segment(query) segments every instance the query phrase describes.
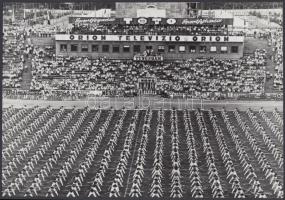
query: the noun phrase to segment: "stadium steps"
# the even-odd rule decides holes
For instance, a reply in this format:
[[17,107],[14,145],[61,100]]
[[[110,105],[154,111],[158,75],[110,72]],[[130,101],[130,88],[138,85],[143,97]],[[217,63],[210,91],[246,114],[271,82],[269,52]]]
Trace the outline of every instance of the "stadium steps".
[[242,141],[245,148],[246,153],[247,153],[253,167],[257,176],[257,179],[260,181],[262,189],[263,189],[268,198],[272,198],[274,197],[273,190],[272,190],[269,182],[266,178],[263,171],[262,170],[259,163],[258,162],[257,158],[256,158],[253,150],[248,139],[247,139],[245,134],[241,127],[240,127],[236,118],[233,112],[234,111],[227,111],[227,115],[228,115],[230,120],[235,128],[237,132],[241,138],[245,138],[244,139],[240,141]]
[[195,142],[196,150],[198,161],[199,172],[202,186],[204,192],[203,196],[205,197],[203,198],[212,198],[212,192],[211,187],[209,182],[208,169],[206,159],[206,154],[203,150],[203,144],[201,134],[198,123],[195,113],[195,111],[189,111],[191,123],[192,124]]
[[21,89],[25,90],[29,90],[31,85],[32,75],[32,67],[31,58],[29,57],[24,61],[26,61],[25,64],[27,67],[27,69],[23,71],[22,77],[21,88]]
[[225,198],[232,198],[234,197],[232,193],[231,185],[228,181],[227,179],[226,168],[223,162],[222,155],[220,151],[218,142],[212,125],[208,111],[202,111],[203,118],[204,118],[208,133],[209,140],[215,159],[215,164],[220,178],[221,184]]
[[217,117],[217,122],[220,127],[221,127],[224,137],[224,138],[229,149],[232,160],[234,164],[234,166],[240,181],[242,189],[243,189],[247,198],[254,198],[254,197],[248,189],[249,188],[252,186],[248,183],[250,182],[246,180],[242,167],[242,163],[240,162],[237,150],[233,147],[235,147],[235,144],[227,128],[227,126],[220,111],[214,111],[214,113]]

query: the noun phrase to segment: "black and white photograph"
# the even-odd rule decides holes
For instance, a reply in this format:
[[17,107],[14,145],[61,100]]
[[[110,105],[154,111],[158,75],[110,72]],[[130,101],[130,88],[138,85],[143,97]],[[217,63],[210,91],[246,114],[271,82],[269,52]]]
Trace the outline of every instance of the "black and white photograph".
[[66,199],[144,199],[247,198],[284,198],[283,139],[283,1],[173,1],[98,1],[11,1],[5,0],[3,4],[2,51],[2,177],[1,198]]

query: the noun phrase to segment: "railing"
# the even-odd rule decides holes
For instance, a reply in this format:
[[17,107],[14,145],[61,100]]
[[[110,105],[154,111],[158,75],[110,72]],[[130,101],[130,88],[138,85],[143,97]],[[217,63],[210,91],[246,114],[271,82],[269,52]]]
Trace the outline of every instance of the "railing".
[[115,32],[102,30],[89,31],[79,30],[80,31],[60,32],[55,33],[58,34],[69,34],[88,35],[135,35],[182,35],[193,35],[193,36],[197,35],[201,35],[210,36],[208,35],[215,36],[244,36],[244,33],[240,32],[230,32],[212,31],[207,32],[199,31],[180,31],[176,30],[168,31],[147,31],[143,30],[129,31],[119,31],[119,30]]
[[[133,93],[126,93],[122,91],[114,90],[102,90],[96,94],[93,90],[50,90],[36,91],[16,89],[9,89],[3,88],[2,98],[13,99],[17,99],[40,100],[49,100],[53,101],[70,100],[70,101],[77,100],[86,100],[98,97],[133,97],[138,96],[138,91],[134,89]],[[182,93],[178,93],[170,95],[164,97],[171,99],[182,99],[195,98],[213,100],[226,100],[224,99],[238,100],[283,100],[283,93],[226,93],[222,93],[217,95],[212,91],[211,95],[203,96],[203,93],[198,95],[193,94],[191,95]],[[161,96],[157,94],[153,94],[153,95]]]

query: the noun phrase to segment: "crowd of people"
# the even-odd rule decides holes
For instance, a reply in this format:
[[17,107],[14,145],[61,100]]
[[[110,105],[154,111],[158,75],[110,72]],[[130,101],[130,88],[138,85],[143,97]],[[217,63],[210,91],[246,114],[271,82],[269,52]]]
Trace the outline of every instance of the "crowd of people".
[[[104,35],[108,34],[123,35],[210,35],[208,34],[215,35],[230,35],[234,33],[228,32],[227,28],[219,25],[210,27],[211,26],[174,26],[164,25],[166,26],[160,25],[119,25],[121,24],[109,25],[87,24],[77,23],[79,24],[74,24],[70,32],[72,34],[83,34]],[[243,33],[238,33],[241,34]]]
[[[246,110],[252,123],[252,128],[242,119],[238,109],[235,109],[234,113],[237,120],[240,126],[244,132],[246,137],[247,138],[252,149],[254,150],[255,156],[260,164],[265,176],[269,181],[271,187],[277,197],[283,198],[283,186],[280,179],[275,171],[272,166],[277,166],[272,162],[268,162],[268,156],[264,153],[265,149],[262,149],[257,140],[255,135],[255,131],[260,131],[264,130],[264,127],[258,123],[257,123],[255,118],[249,110]],[[247,179],[250,177],[253,183],[252,187],[258,188],[255,191],[259,192],[256,197],[261,197],[257,196],[261,194],[266,198],[266,197],[260,183],[257,178],[257,176],[251,164],[246,164],[245,168],[250,171],[247,174]],[[280,152],[273,147],[272,152],[274,160],[278,163],[280,169],[283,165],[283,153]],[[269,148],[270,150],[270,138],[266,137],[266,135],[262,135],[263,139]],[[242,155],[248,158],[246,152]]]
[[131,152],[131,148],[134,143],[134,137],[138,122],[139,111],[138,110],[134,113],[136,114],[131,118],[131,122],[128,128],[127,133],[127,137],[126,137],[124,142],[123,149],[121,152],[120,156],[120,160],[116,167],[115,176],[114,176],[109,195],[109,197],[117,197],[121,196],[122,192],[121,192],[123,185],[124,181],[123,178],[126,173],[127,166],[130,158]]
[[157,80],[155,91],[156,94],[168,96],[179,94],[183,94],[197,96],[209,97],[214,93],[218,96],[224,93],[260,93],[264,91],[265,71],[265,50],[256,50],[254,55],[245,57],[241,61],[233,60],[220,60],[212,58],[200,58],[188,60],[184,62],[163,62],[151,63],[135,62],[130,60],[117,62],[113,60],[108,60],[103,58],[91,60],[88,58],[81,58],[69,57],[67,58],[59,57],[55,60],[45,61],[43,51],[35,51],[32,66],[32,72],[33,76],[30,90],[72,90],[101,90],[106,95],[137,96],[137,84],[140,78],[152,77]]
[[[222,98],[241,93],[263,93],[264,91],[266,57],[267,51],[258,48],[253,55],[243,57],[240,61],[232,60],[222,60],[211,58],[200,58],[192,59],[181,62],[160,62],[152,63],[132,61],[120,61],[108,60],[104,58],[92,59],[81,57],[55,57],[55,54],[38,47],[34,47],[30,40],[30,36],[58,30],[58,26],[49,25],[45,27],[44,25],[26,26],[23,24],[13,24],[15,25],[4,26],[4,60],[3,87],[12,89],[17,88],[22,88],[23,76],[23,72],[31,67],[32,75],[31,85],[28,88],[31,92],[38,91],[45,96],[59,96],[53,90],[61,91],[59,95],[68,96],[85,96],[87,91],[102,91],[102,94],[108,96],[136,96],[140,94],[138,86],[138,81],[142,78],[152,78],[156,80],[156,84],[151,93],[166,97],[181,96],[189,96],[207,98]],[[272,32],[268,38],[269,42],[273,46],[274,57],[273,59],[276,64],[276,69],[273,84],[275,89],[279,91],[283,90],[283,68],[282,31]],[[171,33],[171,29],[178,31],[174,26],[157,26],[155,31],[162,31],[162,33]],[[195,26],[180,27],[181,31],[186,31],[189,27],[195,29]],[[130,34],[123,28],[127,26],[122,26],[123,34]],[[129,26],[130,30],[136,30],[137,26]],[[115,30],[121,30],[120,27],[108,27]],[[203,25],[199,28],[198,32],[203,32]],[[84,30],[81,26],[76,29]],[[195,31],[191,30],[189,31],[195,34]],[[217,30],[222,30],[220,26]],[[150,27],[149,31],[153,31]],[[149,55],[153,55],[150,51]]]
[[[252,184],[250,189],[253,190],[254,196],[258,198],[267,198],[263,188],[262,188],[259,180],[259,176],[257,176],[257,172],[254,169],[253,164],[247,153],[246,153],[244,144],[242,144],[242,140],[240,139],[241,135],[236,131],[238,131],[230,121],[230,119],[226,111],[223,108],[222,112],[222,116],[227,126],[227,128],[235,144],[235,147],[238,152],[240,161],[242,165],[242,169],[247,180],[249,180],[249,183]],[[277,174],[271,173],[273,170],[271,166],[266,159],[262,159],[264,155],[262,151],[258,146],[255,138],[249,131],[249,126],[242,119],[238,110],[236,109],[234,112],[236,118],[242,131],[243,131],[247,138],[250,142],[251,147],[254,149],[255,155],[258,159],[259,163],[261,163],[262,170],[265,176],[270,182],[270,184],[273,188],[275,194],[279,197],[283,197],[283,193],[282,188],[279,187],[280,183],[277,178]],[[276,182],[273,186],[273,180],[274,176]],[[276,189],[278,185],[279,189]]]
[[274,89],[281,91],[283,90],[283,31],[281,28],[280,30],[274,31],[272,31],[268,38],[268,41],[271,46],[272,46],[273,54],[273,59],[275,66],[274,78],[273,83]]
[[[154,111],[150,109],[129,111],[122,109],[116,115],[114,109],[93,111],[90,107],[66,109],[62,107],[55,109],[51,107],[44,108],[36,106],[31,108],[16,109],[12,107],[4,110],[3,117],[5,118],[3,140],[3,168],[2,177],[3,197],[11,197],[23,193],[25,197],[35,197],[39,196],[54,197],[64,196],[77,197],[83,194],[93,197],[101,196],[107,192],[108,197],[121,197],[123,188],[129,197],[141,197],[145,195],[152,197],[165,197],[180,198],[186,196],[186,190],[191,192],[191,196],[195,198],[211,197],[220,198],[230,195],[236,198],[243,198],[251,196],[258,198],[276,197],[283,198],[283,191],[282,172],[277,170],[283,167],[283,152],[277,149],[282,147],[282,133],[275,128],[281,128],[282,120],[279,111],[275,109],[270,120],[262,108],[254,114],[250,109],[243,111],[236,109],[232,112],[211,110],[205,111],[197,110],[191,114],[188,110],[180,111],[172,108],[168,118],[165,110]],[[184,150],[187,154],[189,163],[189,177],[182,176],[180,156]],[[170,142],[170,164],[166,170],[165,164],[165,144]],[[87,175],[92,167],[96,173],[86,191]],[[137,152],[137,157],[132,163],[134,169],[128,176],[128,165],[131,161],[131,154]],[[152,149],[153,165],[147,165],[146,153]],[[136,133],[138,127],[141,131],[140,142],[133,148]],[[206,161],[206,166],[202,164],[199,155],[203,150]],[[142,126],[138,126],[140,113],[145,113]],[[115,169],[110,169],[110,161],[116,157],[116,165]],[[229,137],[233,142],[236,153],[229,149]],[[191,184],[186,187],[180,180],[191,179]],[[144,186],[147,190],[141,188],[147,178],[151,179],[151,184]],[[165,127],[166,123],[170,124],[168,142]],[[210,192],[205,190],[205,180],[209,180]],[[184,122],[185,132],[177,127],[180,122]],[[98,122],[98,135],[91,134]],[[186,136],[186,140],[182,141],[180,131]],[[213,138],[218,144],[217,148],[213,148]],[[165,176],[171,179],[165,186]],[[266,127],[271,129],[268,133],[263,133]],[[119,149],[119,158],[113,154]],[[269,182],[270,188],[265,188],[265,182]],[[149,137],[156,138],[153,142],[149,142]],[[202,143],[202,149],[198,148],[197,143]],[[157,118],[153,117],[153,112],[157,112]],[[218,120],[217,111],[222,115]],[[89,137],[88,148],[84,151]],[[152,175],[149,177],[145,177],[146,172]],[[261,124],[257,118],[265,120]],[[236,163],[240,163],[240,168],[236,168]],[[108,143],[102,143],[104,137]],[[225,174],[220,165],[224,165]],[[248,182],[251,188],[245,188]],[[191,125],[196,120],[197,126]],[[195,130],[201,134],[194,135]],[[245,121],[246,115],[250,120]],[[209,135],[213,129],[213,136]],[[137,151],[130,150],[137,147]],[[123,133],[124,127],[127,133]],[[126,177],[130,178],[126,183]],[[225,132],[230,133],[227,137]],[[113,128],[109,129],[112,123]],[[112,130],[109,135],[108,130]],[[103,153],[98,155],[98,151]],[[272,194],[267,192],[272,190]],[[155,135],[151,136],[152,131]],[[222,124],[226,125],[222,128]]]
[[14,88],[20,88],[21,84],[23,71],[27,69],[27,67],[25,63],[27,56],[28,51],[26,47],[26,43],[25,41],[26,35],[22,27],[18,25],[14,25],[16,26],[4,26],[3,29],[4,29],[3,34],[4,32],[3,39],[3,75],[3,87]]
[[[109,167],[111,159],[112,156],[114,152],[114,148],[115,148],[118,142],[118,139],[121,133],[123,123],[126,116],[126,110],[123,110],[123,111],[120,116],[120,118],[117,122],[114,130],[111,134],[111,136],[109,141],[106,145],[105,151],[103,152],[103,156],[101,160],[98,164],[99,164],[98,169],[94,177],[93,176],[92,186],[90,191],[88,195],[90,197],[99,196],[99,192],[101,192],[101,188],[103,184],[103,179],[106,175],[106,172]],[[112,197],[117,197],[120,195],[119,186],[120,184],[118,183],[122,181],[118,176],[118,179],[112,183],[109,196]],[[117,173],[121,173],[122,171],[121,172],[117,171]],[[68,198],[69,194],[67,194]],[[133,132],[130,133],[133,134]]]
[[[227,178],[232,187],[232,191],[234,195],[235,198],[245,198],[245,194],[244,190],[241,186],[240,179],[235,168],[233,163],[233,159],[231,157],[229,149],[225,141],[225,138],[223,132],[221,128],[217,123],[217,118],[215,114],[214,115],[213,110],[209,110],[209,114],[211,121],[212,124],[214,128],[214,132],[219,145],[219,148],[221,153],[222,159],[225,164],[225,165],[227,172]],[[255,187],[254,190],[255,192]]]
[[161,110],[158,114],[158,124],[156,134],[156,139],[154,155],[154,159],[152,173],[153,180],[152,181],[151,188],[150,193],[151,191],[151,197],[162,197],[164,192],[162,186],[161,181],[163,178],[162,170],[163,168],[163,156],[164,152],[163,149],[164,145],[163,144],[163,139],[165,134],[164,125],[163,127],[164,117],[164,112],[162,111]]
[[[3,88],[21,88],[21,83],[23,80],[23,73],[27,71],[30,66],[30,60],[35,51],[37,51],[32,43],[31,38],[33,36],[41,34],[44,32],[46,33],[49,32],[55,28],[55,26],[44,26],[41,24],[37,24],[34,26],[27,26],[24,21],[20,21],[9,25],[4,25],[3,30],[3,79]],[[45,54],[49,55],[51,54],[47,50]]]
[[149,140],[150,124],[150,122],[152,118],[152,114],[151,110],[148,109],[145,115],[144,120],[143,130],[138,150],[138,154],[137,158],[135,162],[135,170],[133,174],[132,180],[131,187],[129,194],[130,197],[140,197],[142,196],[141,189],[142,185],[142,181],[144,177],[144,173],[146,157],[147,148],[147,144]]

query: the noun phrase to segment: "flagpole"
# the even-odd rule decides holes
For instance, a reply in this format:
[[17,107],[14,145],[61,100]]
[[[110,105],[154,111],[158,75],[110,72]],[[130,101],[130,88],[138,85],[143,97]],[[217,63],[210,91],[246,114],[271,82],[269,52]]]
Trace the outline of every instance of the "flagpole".
[[36,21],[37,16],[36,15],[37,9],[34,9],[35,13],[34,11],[34,20]]
[[12,9],[12,22],[16,21],[15,20],[15,14],[14,9],[15,9],[13,4]]
[[23,19],[24,17],[24,23],[26,21],[26,17],[25,8],[25,2],[24,5],[24,15]]

